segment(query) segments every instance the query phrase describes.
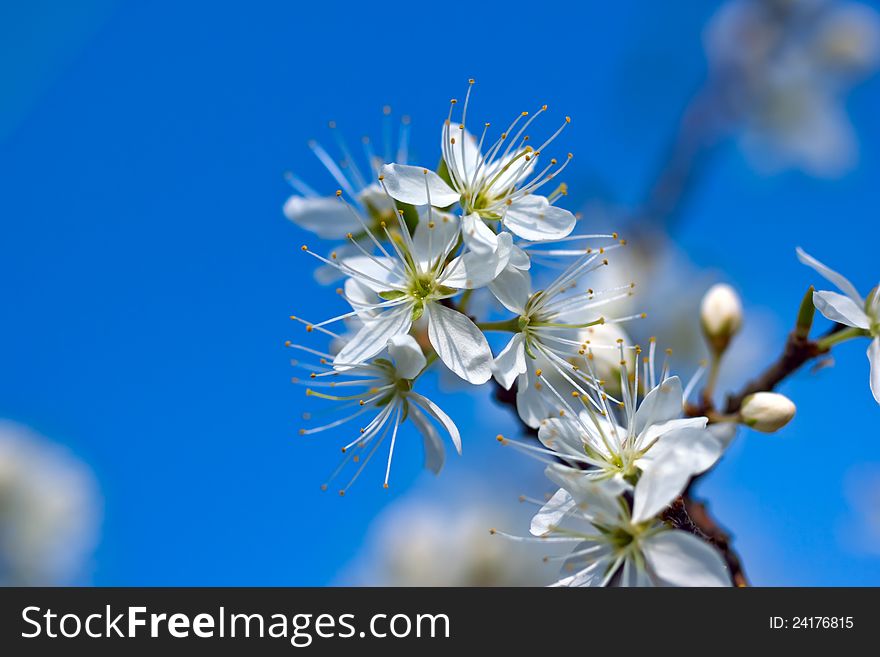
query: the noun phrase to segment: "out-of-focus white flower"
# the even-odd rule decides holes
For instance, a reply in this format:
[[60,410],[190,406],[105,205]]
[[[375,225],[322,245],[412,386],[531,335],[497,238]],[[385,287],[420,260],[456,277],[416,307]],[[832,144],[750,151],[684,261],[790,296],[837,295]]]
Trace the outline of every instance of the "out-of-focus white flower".
[[76,460],[60,447],[11,422],[0,421],[0,585],[67,585],[80,575],[96,541],[99,511],[96,486],[91,474],[82,463]]
[[[470,80],[460,120],[454,123],[451,116],[458,101],[452,99],[448,118],[443,126],[441,146],[448,182],[436,173],[423,168],[396,163],[383,167],[382,174],[389,194],[398,201],[418,206],[430,204],[443,208],[459,203],[463,213],[462,236],[473,251],[492,250],[497,239],[496,232],[484,222],[497,223],[523,239],[535,241],[565,237],[574,229],[576,218],[571,212],[554,206],[547,197],[534,193],[557,176],[567,165],[571,158],[571,153],[560,166],[554,158],[543,168],[536,167],[544,149],[551,144],[570,122],[569,116],[554,134],[537,147],[531,146],[526,131],[535,119],[547,109],[545,105],[530,117],[528,111],[520,114],[491,146],[485,142],[490,123],[485,123],[479,141],[466,128],[469,101],[473,80]],[[554,192],[550,196],[557,199],[558,193]]]
[[438,474],[446,461],[442,438],[428,416],[440,423],[449,435],[457,451],[461,454],[461,438],[458,430],[451,418],[429,399],[414,391],[413,382],[426,367],[426,359],[414,338],[408,335],[396,335],[387,342],[389,359],[378,357],[367,363],[350,364],[343,370],[329,366],[331,356],[300,345],[287,345],[320,357],[320,366],[307,366],[312,370],[307,381],[306,395],[339,403],[339,410],[355,410],[341,418],[318,427],[300,429],[300,435],[311,435],[334,429],[360,417],[372,415],[370,420],[362,424],[355,438],[341,449],[346,455],[331,480],[350,462],[358,464],[357,470],[349,482],[339,493],[343,494],[354,483],[380,446],[391,435],[384,484],[387,488],[394,450],[400,426],[405,419],[410,419],[422,435],[425,453],[425,467]]
[[[380,155],[375,152],[371,140],[365,136],[362,140],[368,169],[362,170],[335,124],[332,120],[329,125],[341,154],[341,159],[336,160],[315,140],[309,142],[310,148],[336,182],[336,186],[344,190],[354,202],[353,209],[345,208],[333,195],[321,195],[294,174],[288,172],[287,179],[296,192],[289,197],[284,206],[284,213],[291,221],[321,238],[331,240],[343,240],[350,233],[365,246],[371,247],[362,229],[362,223],[377,229],[382,221],[390,223],[395,221],[396,206],[377,183],[380,166],[391,161],[405,163],[408,157],[409,117],[403,116],[395,149],[391,132],[389,107],[384,108],[386,120],[384,152]],[[317,268],[315,275],[319,282],[327,284],[339,278],[338,271],[326,266]],[[340,256],[352,254],[356,251],[351,245],[343,245],[335,249]]]
[[815,291],[812,296],[815,307],[828,319],[863,331],[871,340],[866,354],[870,364],[870,387],[876,401],[880,404],[880,287],[873,289],[867,299],[863,299],[850,281],[842,275],[823,264],[798,247],[797,252],[798,259],[804,264],[812,268],[838,288],[843,294],[830,291]]
[[706,49],[716,80],[719,100],[724,103],[731,119],[743,125],[742,142],[746,153],[759,168],[773,170],[796,166],[816,175],[831,176],[844,172],[854,161],[857,148],[853,130],[844,108],[843,96],[856,79],[874,70],[880,58],[880,19],[874,10],[861,4],[831,0],[733,0],[723,6],[712,20],[706,32]]
[[702,300],[700,310],[701,324],[707,341],[716,354],[724,353],[731,339],[741,328],[743,315],[741,302],[739,296],[733,288],[726,284],[720,283],[714,285],[707,291]]
[[[626,500],[619,496],[616,488],[581,477],[573,470],[557,465],[549,465],[546,470],[547,476],[561,487],[533,518],[531,530],[536,539],[519,539],[572,545],[572,552],[565,557],[563,571],[565,575],[554,586],[578,587],[597,586],[677,586],[700,587],[731,586],[731,580],[723,559],[715,548],[690,533],[673,529],[654,516],[634,517]],[[663,508],[673,501],[673,496],[664,499]]]
[[747,396],[743,401],[740,411],[740,416],[744,424],[757,431],[765,433],[774,433],[789,423],[795,414],[796,408],[793,402],[782,394],[770,392],[758,392]]
[[[678,377],[670,377],[664,367],[658,384],[655,378],[652,342],[650,356],[644,362],[644,386],[648,391],[639,402],[640,381],[637,368],[631,381],[623,357],[624,347],[620,344],[622,401],[614,400],[600,385],[598,395],[576,393],[569,398],[581,400],[581,409],[577,410],[544,379],[544,388],[557,400],[559,416],[541,422],[538,437],[547,450],[499,437],[502,443],[509,443],[534,454],[559,458],[571,464],[571,476],[594,482],[606,482],[610,489],[620,492],[634,488],[633,520],[640,523],[662,511],[668,503],[683,491],[691,478],[712,466],[724,452],[722,442],[706,429],[707,417],[681,418],[685,395]],[[570,509],[562,504],[556,511],[563,515]]]
[[450,259],[458,244],[458,217],[430,209],[430,205],[420,218],[412,237],[401,216],[397,216],[399,230],[392,234],[386,224],[382,226],[390,246],[383,246],[368,227],[363,226],[381,255],[373,255],[362,249],[361,255],[343,259],[322,257],[304,247],[305,251],[349,277],[345,284],[345,297],[354,311],[308,326],[310,330],[319,329],[333,336],[324,326],[356,315],[363,321],[363,326],[334,358],[334,365],[340,368],[363,362],[380,352],[391,337],[408,334],[413,322],[424,316],[427,322],[429,339],[441,361],[461,378],[473,384],[485,383],[491,376],[491,352],[485,337],[467,316],[444,305],[442,301],[458,294],[463,290],[487,286],[508,264],[512,241],[510,234],[500,235],[498,252],[489,255],[466,252]]

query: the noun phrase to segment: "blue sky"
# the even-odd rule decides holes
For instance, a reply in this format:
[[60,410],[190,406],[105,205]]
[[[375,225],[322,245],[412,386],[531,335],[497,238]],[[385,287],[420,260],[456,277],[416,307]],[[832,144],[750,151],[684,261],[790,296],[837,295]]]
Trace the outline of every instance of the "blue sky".
[[[461,15],[443,4],[262,2],[244,9],[231,3],[81,2],[73,9],[54,2],[0,7],[0,77],[5,89],[0,110],[0,272],[4,302],[0,306],[0,416],[23,422],[64,444],[93,468],[104,496],[104,525],[89,581],[102,585],[318,585],[330,582],[360,547],[371,518],[420,478],[420,448],[411,440],[396,457],[393,488],[383,491],[377,470],[343,500],[318,488],[337,460],[340,437],[305,441],[295,436],[306,399],[289,384],[290,313],[320,317],[338,311],[340,300],[311,281],[311,263],[298,249],[306,236],[281,216],[288,168],[327,191],[336,188],[305,146],[312,136],[327,140],[326,123],[331,118],[353,138],[380,131],[383,104],[413,116],[413,151],[435,161],[448,98],[462,94],[468,77],[477,78],[474,111],[498,121],[542,103],[574,120],[566,141],[576,156],[567,174],[575,208],[598,186],[623,202],[635,199],[652,173],[683,107],[706,73],[699,33],[714,3],[686,3],[673,12],[653,2],[568,3],[480,3]],[[756,584],[880,584],[880,559],[854,554],[840,538],[845,476],[856,464],[880,461],[877,426],[880,410],[868,392],[866,344],[845,344],[833,369],[796,375],[783,389],[800,407],[795,422],[777,435],[744,434],[701,490],[731,529]],[[863,291],[876,284],[880,77],[857,87],[847,104],[862,145],[859,168],[838,181],[818,181],[795,172],[764,178],[753,171],[734,148],[719,153],[687,207],[676,239],[696,262],[737,285],[750,306],[775,313],[786,327],[804,290],[816,277],[793,258],[798,243],[848,274]],[[456,393],[443,402],[468,427],[465,456],[451,459],[450,487],[457,471],[495,471],[512,480],[535,465],[500,452],[492,437],[516,426],[503,412],[484,413],[485,397]]]

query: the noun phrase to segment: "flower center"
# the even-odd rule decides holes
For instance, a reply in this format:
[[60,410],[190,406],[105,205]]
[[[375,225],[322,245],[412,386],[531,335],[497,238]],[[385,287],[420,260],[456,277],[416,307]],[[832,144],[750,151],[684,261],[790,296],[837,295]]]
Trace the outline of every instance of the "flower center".
[[436,280],[432,275],[422,274],[411,279],[408,292],[411,297],[419,301],[423,302],[433,296],[437,289],[437,284]]

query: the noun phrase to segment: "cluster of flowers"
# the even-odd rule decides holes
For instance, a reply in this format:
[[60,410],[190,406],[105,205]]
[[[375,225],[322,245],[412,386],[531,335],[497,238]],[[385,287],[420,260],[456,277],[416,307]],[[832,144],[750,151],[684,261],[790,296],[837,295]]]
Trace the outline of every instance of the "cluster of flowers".
[[[626,243],[615,235],[578,234],[576,215],[554,204],[566,194],[565,185],[549,186],[572,158],[547,159],[546,151],[570,122],[568,116],[546,140],[532,141],[528,131],[547,108],[521,113],[496,137],[490,138],[490,123],[482,124],[478,138],[466,126],[472,79],[463,104],[453,100],[442,128],[440,165],[434,170],[405,163],[408,121],[404,123],[397,163],[376,156],[366,141],[371,177],[362,175],[343,140],[339,165],[318,145],[312,147],[339,184],[335,196],[322,197],[291,176],[296,192],[285,205],[286,215],[300,226],[339,243],[327,256],[301,248],[320,262],[321,280],[345,280],[336,291],[351,309],[325,321],[291,318],[331,339],[327,353],[287,341],[287,346],[306,354],[305,362],[293,361],[309,373],[293,380],[307,387],[305,394],[338,403],[343,416],[325,425],[300,429],[307,436],[354,423],[359,427],[343,447],[344,457],[331,480],[348,467],[355,471],[339,492],[344,495],[383,444],[387,447],[384,482],[387,488],[396,442],[407,419],[423,437],[426,468],[439,473],[445,459],[443,432],[461,454],[461,435],[453,420],[433,401],[419,392],[419,378],[436,361],[465,382],[516,390],[516,408],[523,423],[536,431],[540,443],[497,437],[546,463],[546,476],[559,488],[533,517],[530,540],[572,544],[559,585],[731,585],[724,559],[711,544],[666,522],[665,515],[693,478],[717,462],[731,436],[724,428],[741,423],[763,431],[775,431],[793,417],[794,405],[776,393],[753,394],[734,418],[683,417],[685,404],[697,385],[699,372],[686,386],[663,365],[655,368],[655,341],[645,351],[629,342],[618,324],[641,316],[609,318],[601,314],[604,305],[631,294],[633,285],[603,291],[584,286],[591,273],[609,265],[609,254]],[[803,255],[803,259],[837,283],[848,296],[816,292],[817,307],[829,317],[877,336],[877,296],[866,305],[843,278]],[[720,288],[708,294],[703,308],[704,332],[722,350],[739,325],[739,301],[728,289]],[[488,290],[504,318],[474,320],[467,308],[476,290]],[[486,332],[508,332],[507,344],[493,355]],[[874,340],[870,353],[875,364],[880,343]]]

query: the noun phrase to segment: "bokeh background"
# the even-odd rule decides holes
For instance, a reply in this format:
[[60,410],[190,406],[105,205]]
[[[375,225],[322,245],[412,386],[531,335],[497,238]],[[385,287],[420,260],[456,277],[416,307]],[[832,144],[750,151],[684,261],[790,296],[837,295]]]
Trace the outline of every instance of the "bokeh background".
[[[651,281],[634,301],[650,309],[658,338],[676,347],[676,367],[688,374],[700,359],[696,311],[701,293],[714,281],[731,282],[743,295],[747,321],[723,381],[733,387],[778,353],[806,287],[819,281],[793,257],[796,244],[843,271],[865,292],[877,283],[880,145],[877,9],[873,3],[765,0],[757,22],[741,2],[486,2],[455,8],[439,3],[189,3],[86,0],[76,3],[38,1],[0,3],[0,418],[0,583],[67,583],[109,585],[306,585],[382,583],[543,583],[553,577],[530,551],[487,534],[492,525],[523,534],[529,512],[516,497],[547,492],[538,464],[497,445],[494,436],[517,428],[508,410],[492,405],[489,389],[444,391],[441,404],[465,428],[464,456],[451,455],[440,478],[422,472],[420,440],[401,440],[390,490],[382,490],[380,468],[368,470],[344,499],[318,488],[336,464],[346,434],[296,435],[308,400],[294,385],[285,338],[304,339],[287,315],[330,316],[341,309],[339,297],[313,280],[313,261],[298,250],[311,237],[282,216],[288,170],[329,194],[337,187],[306,145],[313,137],[331,148],[330,119],[356,144],[365,133],[381,140],[384,105],[411,117],[411,160],[434,165],[449,97],[463,95],[468,77],[474,77],[473,117],[500,125],[522,110],[550,104],[547,130],[567,113],[574,119],[558,150],[574,152],[566,207],[583,212],[583,226],[615,226],[634,243],[627,266]],[[880,585],[880,410],[868,391],[864,342],[836,349],[834,366],[796,374],[782,389],[798,403],[797,419],[777,435],[743,432],[698,491],[733,535],[752,581],[764,585]],[[806,11],[787,35],[778,16]]]

